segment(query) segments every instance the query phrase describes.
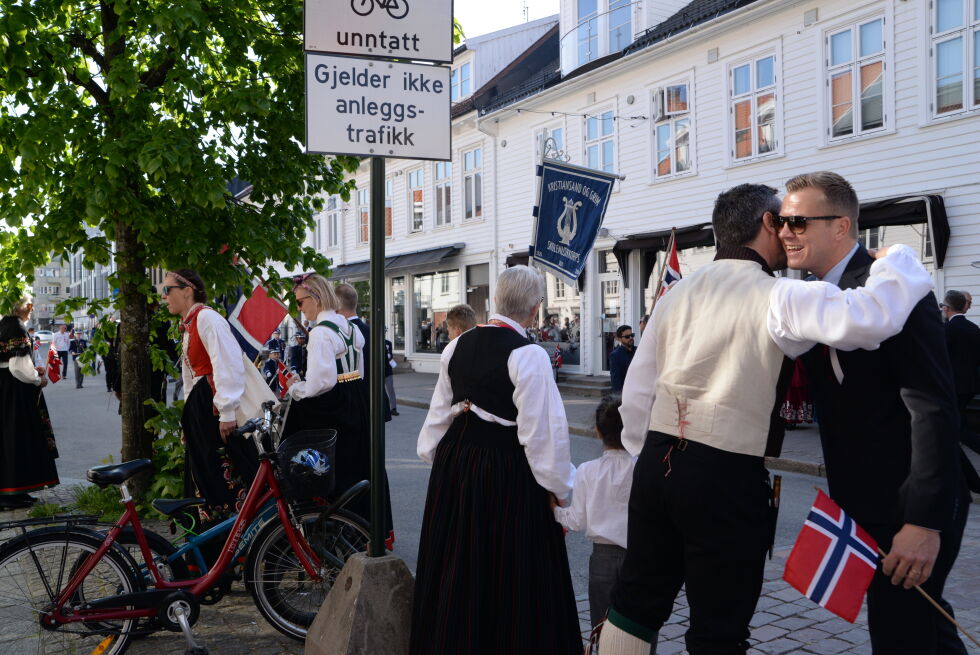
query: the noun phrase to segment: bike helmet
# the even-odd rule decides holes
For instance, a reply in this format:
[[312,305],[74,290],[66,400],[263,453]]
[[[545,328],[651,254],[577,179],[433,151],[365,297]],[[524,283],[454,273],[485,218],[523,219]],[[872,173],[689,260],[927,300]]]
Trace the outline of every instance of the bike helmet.
[[296,453],[290,460],[290,473],[294,475],[307,475],[312,474],[318,476],[326,475],[330,470],[331,464],[328,456],[320,451],[312,448],[306,448]]

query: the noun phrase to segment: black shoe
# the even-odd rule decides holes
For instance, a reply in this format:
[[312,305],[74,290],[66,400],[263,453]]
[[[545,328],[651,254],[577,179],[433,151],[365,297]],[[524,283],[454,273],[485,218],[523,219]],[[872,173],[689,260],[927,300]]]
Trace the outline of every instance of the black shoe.
[[390,414],[393,416],[398,416],[399,414],[400,413],[396,410],[391,410]]

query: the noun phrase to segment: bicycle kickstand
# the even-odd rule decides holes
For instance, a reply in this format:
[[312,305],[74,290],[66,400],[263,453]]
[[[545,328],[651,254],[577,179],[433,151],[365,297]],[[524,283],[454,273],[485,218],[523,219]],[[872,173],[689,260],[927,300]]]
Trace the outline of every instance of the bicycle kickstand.
[[209,655],[209,650],[196,642],[187,615],[187,611],[183,606],[178,606],[173,609],[173,613],[180,626],[188,645],[184,655]]

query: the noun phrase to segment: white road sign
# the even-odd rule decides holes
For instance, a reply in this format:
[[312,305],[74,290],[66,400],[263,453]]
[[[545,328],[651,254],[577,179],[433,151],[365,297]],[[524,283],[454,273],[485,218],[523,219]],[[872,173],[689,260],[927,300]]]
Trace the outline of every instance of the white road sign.
[[448,67],[306,53],[306,101],[307,151],[313,153],[345,154],[402,158],[449,160],[451,149],[450,93]]
[[364,56],[383,57],[447,63],[452,62],[452,0],[305,0],[305,47],[307,51]]

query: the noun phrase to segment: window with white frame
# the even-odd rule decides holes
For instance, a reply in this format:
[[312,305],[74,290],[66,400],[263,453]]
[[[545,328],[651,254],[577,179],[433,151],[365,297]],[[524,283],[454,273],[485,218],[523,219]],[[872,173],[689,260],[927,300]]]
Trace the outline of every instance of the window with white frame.
[[409,231],[412,232],[420,232],[423,228],[424,192],[424,172],[422,168],[418,168],[408,173]]
[[[576,0],[576,25],[574,29],[575,34],[567,37],[562,53],[563,67],[565,71],[581,66],[602,56],[622,50],[632,42],[633,33],[632,24],[632,15],[634,0]],[[569,48],[575,48],[573,55]]]
[[539,130],[536,136],[536,153],[539,160],[545,155],[545,149],[549,148],[548,154],[554,157],[560,152],[564,150],[564,144],[563,127],[553,126]]
[[471,82],[471,63],[465,63],[452,70],[451,75],[451,101],[455,102],[471,94],[472,89]]
[[771,54],[730,67],[730,89],[733,138],[732,156],[734,160],[741,160],[771,153],[777,151],[776,136],[776,109],[777,97],[776,92],[777,64],[775,55]]
[[339,241],[339,212],[335,211],[327,214],[327,247],[329,248],[337,246]]
[[613,112],[609,110],[600,114],[587,116],[586,120],[585,159],[587,167],[612,173],[615,167],[614,152],[615,129]]
[[437,227],[452,224],[451,205],[451,188],[452,166],[451,162],[437,162],[435,165],[435,196],[436,210],[435,223]]
[[689,97],[690,86],[687,82],[668,85],[654,90],[653,102],[655,163],[654,175],[657,179],[690,171],[692,166],[691,155],[691,109]]
[[879,226],[868,228],[859,231],[859,241],[866,249],[876,249],[881,246],[882,236],[882,228]]
[[884,106],[885,38],[884,32],[885,18],[880,17],[863,21],[829,33],[826,38],[827,54],[826,58],[827,74],[826,85],[829,91],[829,121],[828,134],[830,138],[847,137],[881,129],[885,126]]
[[482,218],[482,147],[463,152],[464,219]]
[[358,200],[358,205],[357,209],[358,215],[358,243],[368,243],[369,239],[370,196],[370,189],[360,189],[357,194]]
[[930,104],[934,115],[941,116],[980,108],[980,0],[934,0],[932,4],[931,54],[934,80],[934,102]]

